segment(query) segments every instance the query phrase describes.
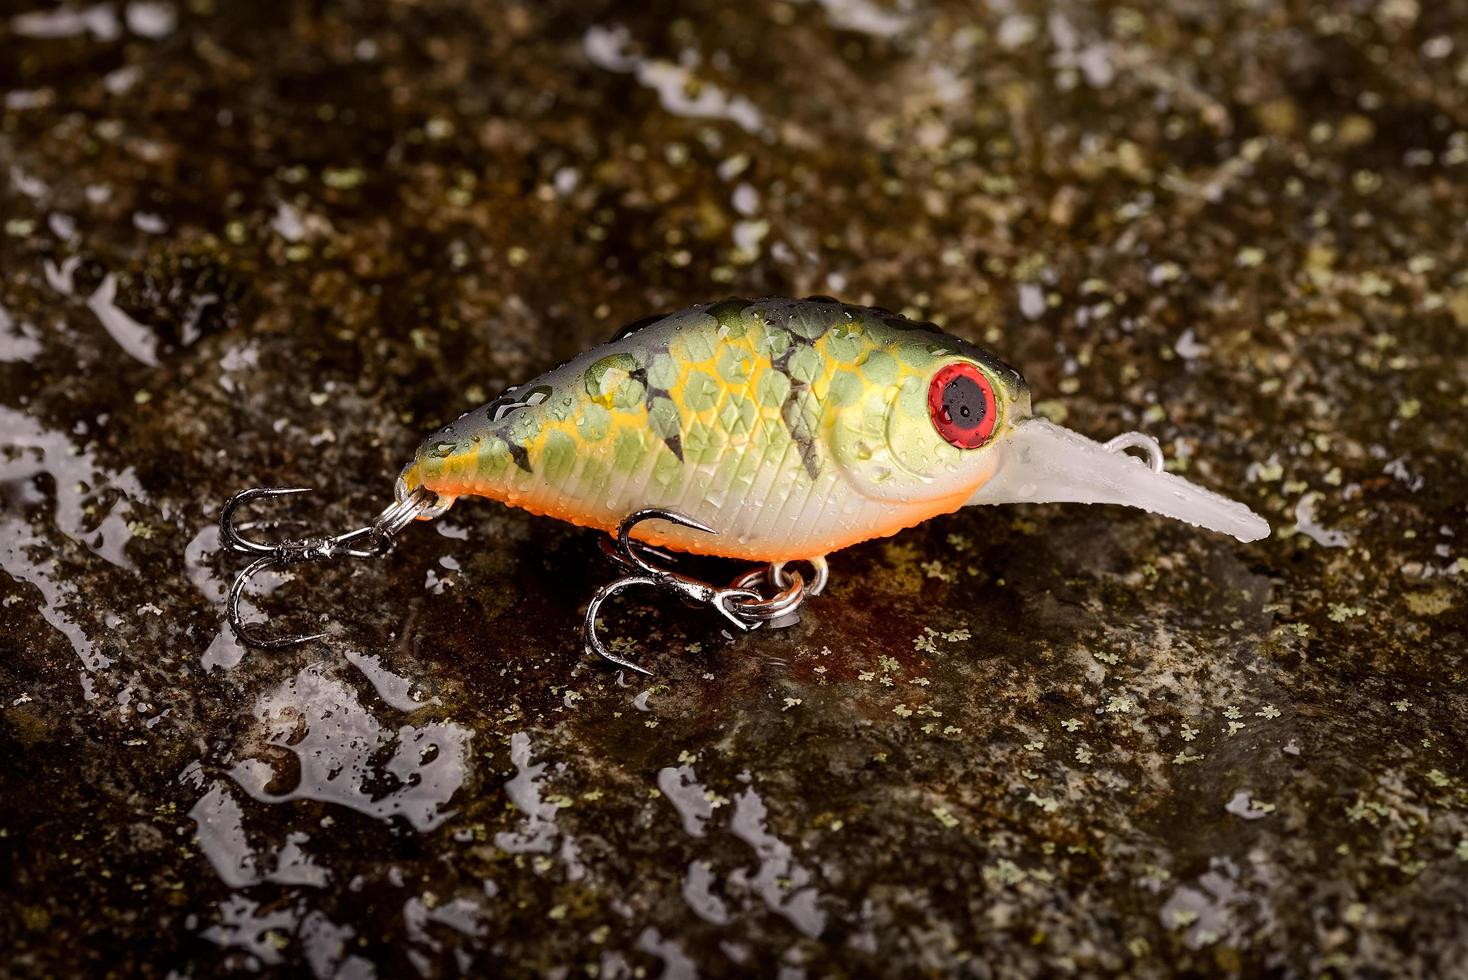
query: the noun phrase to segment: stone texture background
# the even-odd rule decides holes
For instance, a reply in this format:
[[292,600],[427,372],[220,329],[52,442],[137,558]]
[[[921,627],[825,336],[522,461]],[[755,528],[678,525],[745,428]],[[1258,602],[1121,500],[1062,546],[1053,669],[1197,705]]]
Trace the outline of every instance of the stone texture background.
[[[106,0],[66,7],[6,0],[0,10],[0,927],[6,973],[204,976],[271,969],[326,977],[481,972],[554,976],[1460,975],[1468,949],[1468,776],[1464,733],[1468,326],[1468,8],[1462,3],[883,3],[249,3]],[[624,602],[608,625],[660,672],[652,684],[620,679],[577,653],[580,605],[609,574],[591,534],[481,502],[407,536],[389,561],[304,570],[260,605],[321,616],[330,638],[284,654],[243,651],[222,630],[220,592],[239,563],[218,551],[217,509],[238,488],[275,482],[317,486],[293,511],[325,531],[359,525],[387,501],[393,475],[424,432],[649,313],[731,295],[812,293],[899,308],[994,348],[1026,372],[1046,413],[1099,438],[1139,426],[1160,437],[1176,467],[1264,512],[1276,534],[1249,547],[1127,510],[1059,506],[969,511],[835,556],[833,586],[796,628],[728,641],[699,613]]]

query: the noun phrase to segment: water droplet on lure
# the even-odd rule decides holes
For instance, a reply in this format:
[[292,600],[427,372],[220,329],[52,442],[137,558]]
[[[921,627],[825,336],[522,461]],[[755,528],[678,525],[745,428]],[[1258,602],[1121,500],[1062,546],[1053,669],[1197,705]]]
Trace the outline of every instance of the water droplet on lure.
[[450,441],[441,441],[433,444],[431,448],[431,454],[437,458],[445,458],[453,454],[457,443]]

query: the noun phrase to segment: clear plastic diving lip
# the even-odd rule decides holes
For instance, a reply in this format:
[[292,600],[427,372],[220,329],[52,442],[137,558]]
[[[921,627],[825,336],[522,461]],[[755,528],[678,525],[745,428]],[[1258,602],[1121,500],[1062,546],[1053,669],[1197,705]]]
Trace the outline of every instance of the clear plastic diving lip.
[[1230,535],[1245,543],[1269,536],[1270,524],[1247,507],[1171,473],[1155,471],[1143,461],[1124,452],[1110,450],[1100,443],[1041,418],[1022,419],[994,447],[1002,456],[995,474],[967,500],[968,505],[983,504],[1061,502],[1117,504],[1136,508]]

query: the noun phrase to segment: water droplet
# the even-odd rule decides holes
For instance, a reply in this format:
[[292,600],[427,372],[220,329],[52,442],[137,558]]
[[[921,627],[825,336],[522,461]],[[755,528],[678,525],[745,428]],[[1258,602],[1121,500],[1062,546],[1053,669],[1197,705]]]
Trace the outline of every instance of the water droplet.
[[453,454],[456,444],[451,441],[440,441],[433,444],[430,451],[433,456],[437,458],[445,458]]

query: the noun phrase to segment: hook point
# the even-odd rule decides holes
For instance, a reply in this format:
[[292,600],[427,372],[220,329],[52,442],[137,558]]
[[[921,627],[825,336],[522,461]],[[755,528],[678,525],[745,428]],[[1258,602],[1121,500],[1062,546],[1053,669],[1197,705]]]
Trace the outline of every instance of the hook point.
[[226,608],[228,621],[237,638],[246,645],[268,649],[281,649],[328,636],[322,633],[267,637],[243,623],[240,611],[241,597],[252,579],[267,570],[337,557],[378,558],[390,550],[393,537],[414,519],[426,515],[439,501],[435,495],[421,488],[402,501],[396,501],[383,510],[372,524],[328,538],[320,539],[286,540],[272,545],[244,538],[235,520],[235,513],[242,504],[255,499],[286,496],[310,492],[312,487],[256,487],[237,493],[226,503],[220,518],[221,541],[229,551],[254,556],[254,560],[238,574],[228,590]]

